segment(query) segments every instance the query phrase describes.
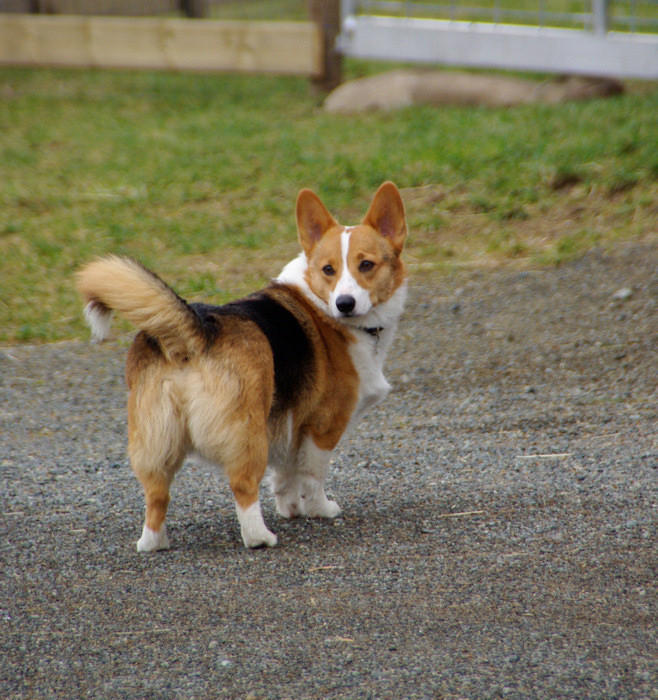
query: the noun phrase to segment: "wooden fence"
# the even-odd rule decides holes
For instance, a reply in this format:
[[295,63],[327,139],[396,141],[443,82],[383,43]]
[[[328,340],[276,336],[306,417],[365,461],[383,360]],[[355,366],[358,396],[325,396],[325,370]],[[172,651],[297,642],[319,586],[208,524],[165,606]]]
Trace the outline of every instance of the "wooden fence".
[[210,6],[208,0],[0,0],[0,12],[91,15],[150,16],[167,13],[171,14],[180,11],[188,15],[195,10],[200,11],[205,15]]
[[206,17],[212,5],[221,0],[0,0],[0,65],[83,67],[255,72],[303,75],[311,78],[317,88],[329,90],[341,82],[341,58],[333,46],[339,29],[340,0],[306,0],[309,17],[308,22],[264,21],[223,21],[152,16],[179,12],[188,17]]
[[114,17],[24,14],[0,14],[0,65],[44,65],[55,66],[257,72],[320,76],[324,73],[322,31],[314,22],[248,22],[149,17]]

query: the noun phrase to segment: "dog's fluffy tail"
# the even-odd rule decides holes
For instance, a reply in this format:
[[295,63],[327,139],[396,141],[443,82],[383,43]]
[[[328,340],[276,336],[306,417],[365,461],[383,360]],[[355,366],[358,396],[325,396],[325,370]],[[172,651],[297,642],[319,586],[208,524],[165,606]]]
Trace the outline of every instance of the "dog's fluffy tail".
[[132,259],[115,256],[107,256],[90,263],[77,273],[77,287],[86,300],[85,317],[92,330],[92,337],[96,340],[102,340],[108,335],[113,310],[119,312],[138,328],[158,340],[164,354],[172,361],[201,351],[205,344],[199,320],[192,308],[156,275]]

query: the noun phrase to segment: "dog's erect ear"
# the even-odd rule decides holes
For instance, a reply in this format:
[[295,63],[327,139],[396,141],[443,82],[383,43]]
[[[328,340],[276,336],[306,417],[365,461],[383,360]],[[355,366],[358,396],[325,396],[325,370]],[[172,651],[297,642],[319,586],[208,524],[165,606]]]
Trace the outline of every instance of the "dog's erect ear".
[[297,197],[296,214],[299,239],[303,249],[308,255],[313,247],[329,228],[338,225],[336,221],[326,208],[317,195],[311,189],[302,189]]
[[387,181],[382,184],[377,191],[363,220],[363,224],[369,225],[376,230],[383,236],[389,239],[397,252],[401,252],[407,233],[404,206],[399,191],[393,182]]

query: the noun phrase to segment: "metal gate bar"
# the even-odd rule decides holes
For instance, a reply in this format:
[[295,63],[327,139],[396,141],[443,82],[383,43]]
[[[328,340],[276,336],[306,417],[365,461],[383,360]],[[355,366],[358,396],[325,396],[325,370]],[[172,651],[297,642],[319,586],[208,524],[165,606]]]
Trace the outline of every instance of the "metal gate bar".
[[[658,33],[636,31],[639,26],[658,29],[658,18],[637,16],[637,0],[628,0],[629,13],[613,20],[633,31],[610,31],[610,0],[591,0],[591,12],[577,13],[550,12],[542,0],[537,3],[537,13],[525,8],[502,6],[498,0],[486,7],[466,6],[462,4],[402,2],[390,0],[342,0],[342,27],[337,46],[344,55],[384,60],[512,69],[651,79],[658,79]],[[464,21],[457,16],[482,16],[485,21]],[[564,24],[580,23],[585,29],[566,28]],[[658,10],[658,3],[652,0],[651,4]],[[518,23],[509,22],[510,17]]]

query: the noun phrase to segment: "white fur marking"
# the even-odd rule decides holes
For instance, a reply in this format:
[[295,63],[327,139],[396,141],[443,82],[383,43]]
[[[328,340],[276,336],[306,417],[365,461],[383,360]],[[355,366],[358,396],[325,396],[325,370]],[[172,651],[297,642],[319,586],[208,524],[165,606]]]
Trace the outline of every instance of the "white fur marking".
[[165,549],[169,549],[170,545],[166,530],[166,524],[163,524],[159,531],[153,531],[144,524],[142,534],[136,545],[138,552],[150,552]]
[[359,376],[359,394],[357,406],[350,420],[348,430],[354,427],[367,410],[384,399],[388,394],[391,388],[383,374],[383,364],[395,334],[399,317],[402,312],[407,290],[405,281],[387,301],[373,307],[365,317],[355,319],[349,318],[345,319],[346,324],[352,326],[357,324],[362,327],[379,327],[383,329],[376,338],[363,332],[356,334],[357,342],[349,345],[350,355]]
[[298,452],[296,462],[291,472],[277,471],[273,474],[272,485],[275,496],[277,510],[281,516],[288,518],[300,516],[333,518],[340,514],[341,510],[336,502],[327,498],[324,489],[324,485],[328,464],[332,451],[319,449],[308,435],[304,440]]
[[236,501],[236,510],[241,529],[241,533],[243,541],[246,547],[251,548],[259,547],[264,545],[271,547],[277,545],[277,537],[266,526],[263,519],[259,501],[256,501],[245,509],[241,508]]
[[323,300],[312,291],[307,282],[305,274],[308,267],[308,259],[303,251],[298,256],[285,265],[283,269],[275,281],[282,284],[287,284],[298,287],[307,298],[317,307],[330,315],[329,306]]
[[351,227],[347,227],[341,234],[341,248],[342,268],[341,275],[335,287],[330,295],[329,304],[331,315],[336,318],[344,318],[343,314],[339,311],[336,305],[336,301],[339,296],[345,295],[352,296],[355,301],[355,306],[351,314],[353,316],[361,316],[367,313],[372,307],[369,294],[367,290],[360,286],[349,270],[348,263],[348,259],[351,231]]
[[93,342],[101,342],[109,335],[112,318],[112,313],[109,309],[105,309],[92,301],[87,304],[84,309],[84,316],[87,323],[91,330]]

